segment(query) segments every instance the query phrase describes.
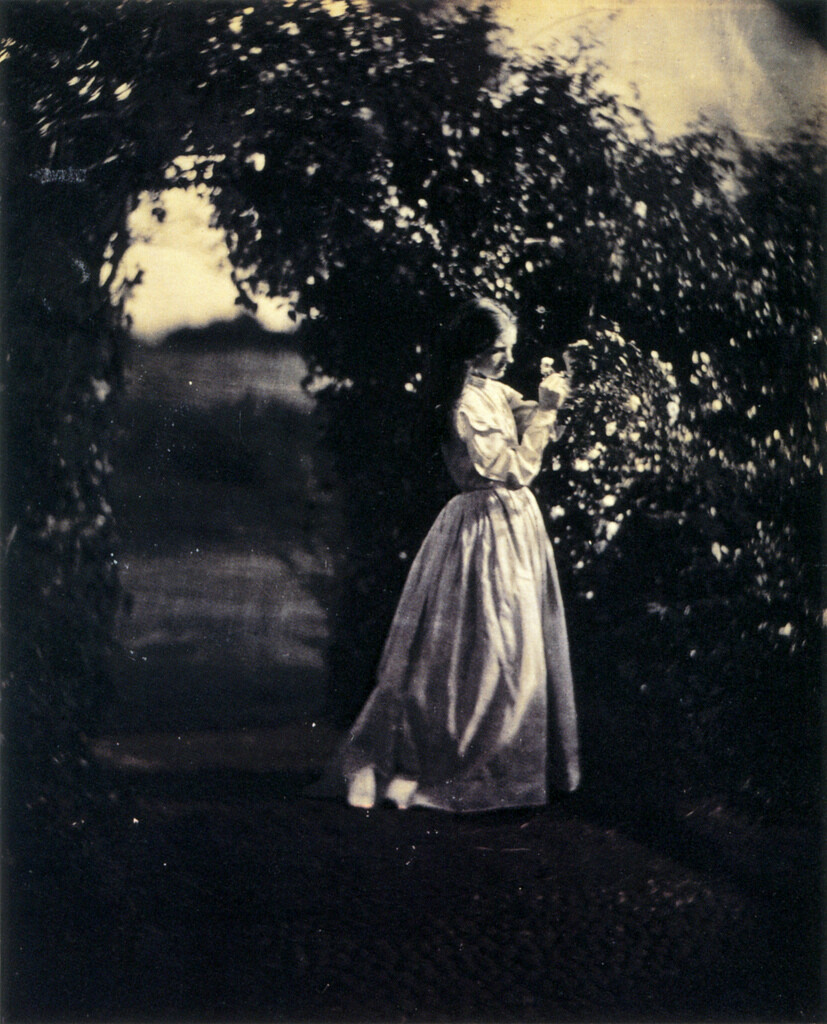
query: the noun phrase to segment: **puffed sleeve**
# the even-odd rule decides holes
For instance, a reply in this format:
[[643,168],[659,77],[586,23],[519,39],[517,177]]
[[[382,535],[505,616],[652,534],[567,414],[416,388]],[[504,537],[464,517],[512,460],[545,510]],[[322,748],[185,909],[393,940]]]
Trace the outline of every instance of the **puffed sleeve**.
[[511,487],[525,486],[531,483],[540,470],[543,452],[556,426],[556,411],[542,410],[535,406],[519,441],[512,440],[506,426],[481,391],[467,390],[457,408],[455,420],[458,435],[465,445],[474,468],[482,477],[502,482]]

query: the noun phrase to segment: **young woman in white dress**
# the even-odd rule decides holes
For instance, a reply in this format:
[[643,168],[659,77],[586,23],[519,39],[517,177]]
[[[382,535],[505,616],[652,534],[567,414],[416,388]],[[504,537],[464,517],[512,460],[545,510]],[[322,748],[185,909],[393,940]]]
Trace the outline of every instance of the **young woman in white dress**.
[[404,807],[419,806],[455,811],[478,811],[544,804],[551,786],[564,792],[576,789],[579,779],[577,727],[565,618],[553,553],[535,497],[529,487],[539,471],[545,447],[556,434],[557,412],[569,392],[564,378],[552,373],[541,381],[538,402],[528,401],[500,380],[512,360],[518,332],[513,317],[497,303],[477,297],[462,308],[446,338],[433,392],[443,457],[460,493],[449,501],[436,520],[412,564],[383,650],[375,689],[338,750],[319,791],[344,791],[351,806],[368,808],[384,798]]

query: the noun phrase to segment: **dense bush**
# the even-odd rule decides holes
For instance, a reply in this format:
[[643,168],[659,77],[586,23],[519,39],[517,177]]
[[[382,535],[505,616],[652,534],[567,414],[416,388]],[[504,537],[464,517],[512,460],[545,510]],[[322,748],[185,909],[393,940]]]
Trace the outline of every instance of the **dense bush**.
[[[820,607],[817,567],[820,428],[817,397],[825,390],[821,338],[813,335],[807,380],[809,420],[758,441],[752,428],[757,412],[743,392],[728,386],[708,352],[693,352],[690,379],[681,386],[671,365],[654,352],[647,356],[613,329],[596,330],[570,407],[568,429],[539,481],[571,601],[574,647],[595,745],[605,767],[619,761],[631,772],[657,769],[678,786],[717,786],[770,801],[809,805],[818,792],[819,674]],[[647,758],[639,756],[646,737],[658,739]],[[720,430],[719,418],[729,418],[727,430]]]

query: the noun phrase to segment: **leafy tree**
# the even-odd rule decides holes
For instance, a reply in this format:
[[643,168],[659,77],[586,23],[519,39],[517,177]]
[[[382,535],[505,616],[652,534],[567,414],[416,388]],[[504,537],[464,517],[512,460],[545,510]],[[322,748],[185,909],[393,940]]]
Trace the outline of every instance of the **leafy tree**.
[[84,740],[95,728],[110,691],[107,660],[118,597],[116,535],[108,488],[108,431],[120,378],[123,331],[121,311],[108,290],[118,263],[130,242],[126,221],[141,189],[160,182],[164,165],[180,148],[192,116],[192,17],[174,6],[69,3],[6,5],[4,9],[6,257],[6,302],[7,457],[5,465],[6,695],[4,705],[10,818],[29,823],[42,843],[44,825],[82,823],[91,785]]

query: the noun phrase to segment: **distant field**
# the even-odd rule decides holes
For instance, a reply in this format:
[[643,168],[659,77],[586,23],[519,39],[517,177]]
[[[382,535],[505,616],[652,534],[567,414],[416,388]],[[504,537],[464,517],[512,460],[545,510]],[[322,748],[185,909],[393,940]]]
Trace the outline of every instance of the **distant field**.
[[289,350],[270,352],[253,349],[212,350],[202,354],[185,350],[156,349],[145,346],[135,346],[126,373],[127,390],[133,399],[154,399],[172,406],[183,404],[194,409],[209,409],[221,404],[233,404],[249,396],[256,403],[278,402],[281,406],[307,413],[313,409],[313,399],[301,389],[300,382],[306,371],[306,365],[299,353]]
[[250,350],[196,352],[138,349],[129,367],[117,449],[115,502],[123,540],[119,566],[126,596],[118,632],[124,650],[116,666],[117,698],[107,726],[110,731],[186,730],[271,725],[317,715],[325,697],[328,624],[336,599],[335,572],[341,540],[336,494],[319,440],[312,399],[299,388],[306,367],[297,353]]

